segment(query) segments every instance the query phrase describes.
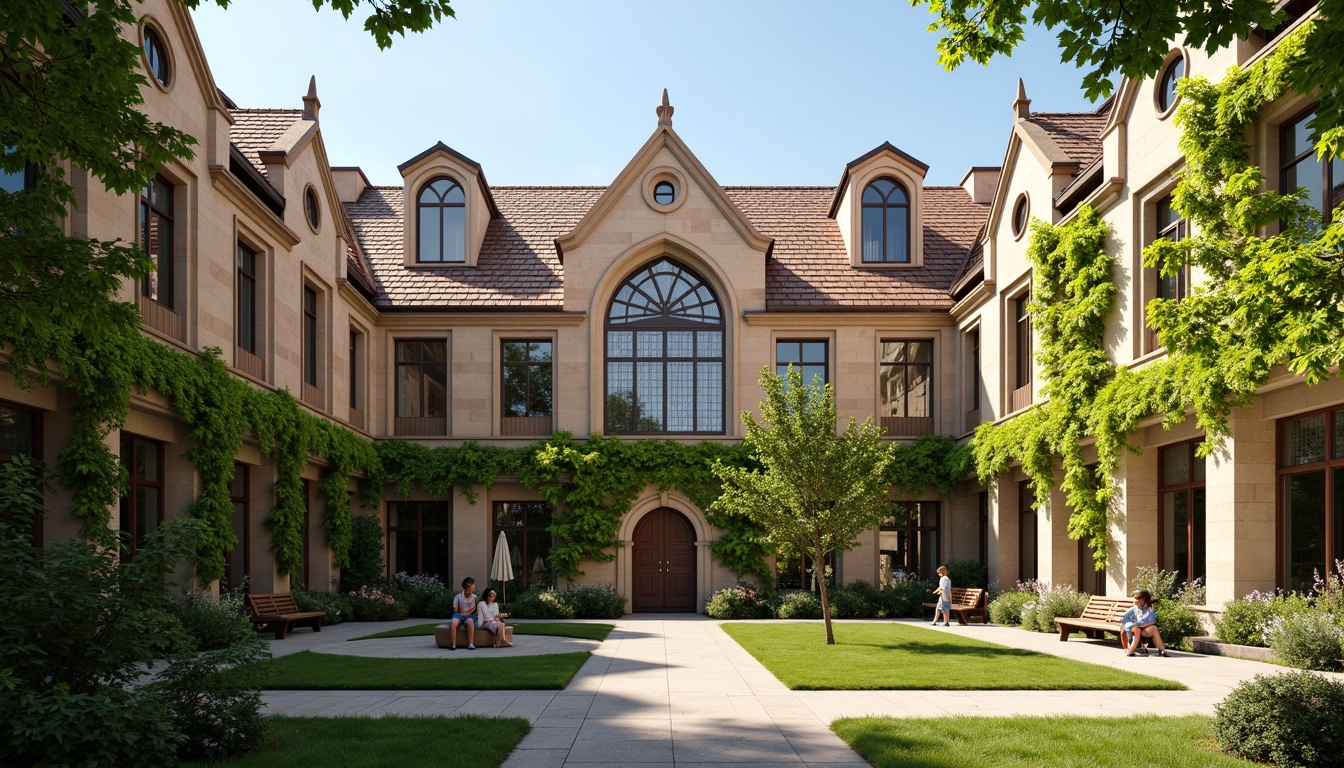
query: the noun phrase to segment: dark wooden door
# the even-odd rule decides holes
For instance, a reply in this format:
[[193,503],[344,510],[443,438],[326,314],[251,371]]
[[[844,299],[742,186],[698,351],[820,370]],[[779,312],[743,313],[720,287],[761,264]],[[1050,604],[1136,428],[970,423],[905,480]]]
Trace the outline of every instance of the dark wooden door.
[[692,612],[696,611],[695,536],[692,526],[684,516],[672,509],[660,508],[645,516],[636,527],[633,542],[633,560],[634,566],[632,608],[634,612]]

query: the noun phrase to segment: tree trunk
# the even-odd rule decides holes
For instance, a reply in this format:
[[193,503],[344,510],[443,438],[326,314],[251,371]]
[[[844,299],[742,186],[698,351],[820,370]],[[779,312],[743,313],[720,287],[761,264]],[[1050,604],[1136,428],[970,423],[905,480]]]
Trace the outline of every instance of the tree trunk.
[[831,614],[828,596],[827,580],[824,563],[824,556],[821,537],[818,531],[815,537],[814,544],[813,571],[815,575],[820,569],[820,593],[826,639],[826,644],[831,645],[835,644],[831,620]]

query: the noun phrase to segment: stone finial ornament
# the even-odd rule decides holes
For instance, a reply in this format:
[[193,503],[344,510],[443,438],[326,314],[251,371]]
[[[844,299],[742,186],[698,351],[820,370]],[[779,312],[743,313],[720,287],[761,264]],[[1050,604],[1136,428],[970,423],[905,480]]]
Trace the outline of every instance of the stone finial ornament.
[[668,91],[664,87],[662,95],[662,104],[656,108],[656,113],[658,117],[658,125],[670,127],[672,123],[671,119],[675,109],[670,105]]
[[307,94],[303,98],[303,119],[317,121],[320,108],[320,101],[317,95],[317,89],[315,75],[311,76]]
[[1031,100],[1027,98],[1023,81],[1020,77],[1018,80],[1016,98],[1013,103],[1012,106],[1016,119],[1025,119],[1030,117],[1030,106]]

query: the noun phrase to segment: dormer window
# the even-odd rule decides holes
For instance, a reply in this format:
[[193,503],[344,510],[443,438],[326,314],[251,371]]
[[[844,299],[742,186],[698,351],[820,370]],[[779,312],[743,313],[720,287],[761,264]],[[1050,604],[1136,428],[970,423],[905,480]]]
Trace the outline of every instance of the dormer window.
[[464,263],[466,259],[465,224],[465,197],[462,187],[451,178],[440,177],[430,181],[422,187],[417,199],[418,240],[417,245],[417,261],[421,263]]
[[909,197],[904,187],[893,179],[883,177],[869,184],[862,194],[862,254],[861,259],[863,263],[910,263],[910,210]]

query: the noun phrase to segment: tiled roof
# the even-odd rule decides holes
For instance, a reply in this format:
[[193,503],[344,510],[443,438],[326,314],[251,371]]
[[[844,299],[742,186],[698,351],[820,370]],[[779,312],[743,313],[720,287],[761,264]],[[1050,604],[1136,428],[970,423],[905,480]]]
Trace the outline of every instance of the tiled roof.
[[303,117],[302,109],[235,109],[230,111],[235,120],[230,133],[230,141],[239,149],[258,172],[265,176],[266,168],[260,161],[258,153],[270,148],[279,137],[294,123]]
[[983,225],[974,238],[974,244],[966,255],[962,268],[950,287],[954,298],[959,298],[958,294],[964,291],[967,287],[975,284],[983,278],[984,258],[984,227]]
[[838,222],[826,216],[834,191],[834,187],[727,187],[726,192],[763,235],[776,241],[766,268],[767,309],[774,310],[823,310],[910,309],[945,310],[952,305],[948,290],[961,269],[967,253],[988,214],[988,206],[974,203],[962,187],[927,187],[923,188],[924,268],[853,268],[845,248]]
[[[777,310],[947,309],[952,305],[948,292],[988,214],[988,206],[975,204],[961,187],[928,187],[924,189],[925,265],[922,269],[852,269],[837,222],[826,215],[835,187],[727,187],[724,192],[764,236],[775,240],[771,259],[766,262],[767,308]],[[398,187],[372,187],[345,207],[370,267],[379,306],[470,309],[507,307],[558,309],[563,305],[563,272],[553,240],[571,231],[605,189],[600,187],[492,187],[501,215],[490,222],[476,267],[403,267],[402,189]]]
[[1064,153],[1081,168],[1087,166],[1102,153],[1100,134],[1108,118],[1109,110],[1104,104],[1101,111],[1086,113],[1033,113],[1028,119],[1033,123],[1041,127]]

